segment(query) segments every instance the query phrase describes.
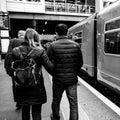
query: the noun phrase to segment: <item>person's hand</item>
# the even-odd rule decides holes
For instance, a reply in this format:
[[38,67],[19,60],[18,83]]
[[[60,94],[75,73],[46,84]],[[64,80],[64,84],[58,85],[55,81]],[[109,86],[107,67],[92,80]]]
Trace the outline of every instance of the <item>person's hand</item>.
[[40,45],[35,48],[42,50],[40,49],[45,49],[41,46],[43,45]]

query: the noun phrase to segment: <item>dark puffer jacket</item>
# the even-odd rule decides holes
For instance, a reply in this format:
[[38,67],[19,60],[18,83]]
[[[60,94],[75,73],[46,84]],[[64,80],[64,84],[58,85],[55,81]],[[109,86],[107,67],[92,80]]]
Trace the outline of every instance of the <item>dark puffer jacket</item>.
[[[38,82],[39,84],[35,86],[24,88],[17,86],[16,87],[16,99],[18,100],[15,100],[23,105],[30,104],[32,105],[33,104],[41,104],[45,103],[47,99],[46,98],[46,91],[45,89],[43,75],[41,70],[40,72],[40,70],[42,66],[43,65],[46,69],[48,72],[52,72],[54,66],[53,65],[49,60],[49,59],[44,49],[35,48],[31,54],[30,57],[32,57],[35,61],[37,65],[37,70],[39,70],[35,72],[39,72],[39,78]],[[31,50],[31,49],[28,45],[24,43],[24,44],[19,47],[22,52],[23,53],[25,54],[23,55],[27,55]],[[20,59],[20,54],[14,51],[16,49],[13,49],[13,53],[11,58],[13,62],[14,61]]]
[[70,39],[67,39],[66,37],[62,37],[58,39],[56,40],[58,41],[53,42],[49,47],[47,51],[47,53],[50,59],[54,61],[54,67],[55,67],[54,69],[53,82],[57,84],[60,84],[69,85],[77,83],[78,79],[77,80],[77,75],[80,69],[83,64],[83,60],[82,55],[79,44]]

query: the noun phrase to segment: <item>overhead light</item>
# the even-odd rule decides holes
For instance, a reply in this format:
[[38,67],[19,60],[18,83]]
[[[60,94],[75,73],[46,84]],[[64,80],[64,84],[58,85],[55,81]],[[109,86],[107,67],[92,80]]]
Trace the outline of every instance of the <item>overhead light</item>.
[[45,21],[45,26],[47,23],[47,21]]

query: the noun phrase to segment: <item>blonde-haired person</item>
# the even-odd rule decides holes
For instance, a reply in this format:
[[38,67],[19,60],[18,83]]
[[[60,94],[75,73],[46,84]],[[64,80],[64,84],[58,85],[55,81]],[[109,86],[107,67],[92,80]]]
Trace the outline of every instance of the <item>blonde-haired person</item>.
[[[37,67],[35,72],[37,75],[36,80],[37,78],[37,83],[36,85],[31,87],[32,86],[25,88],[27,87],[18,87],[16,86],[17,100],[20,104],[22,107],[22,120],[30,120],[30,113],[33,113],[32,114],[32,120],[41,120],[41,115],[42,103],[43,105],[46,101],[47,100],[45,87],[44,85],[44,81],[41,69],[42,65],[44,66],[46,70],[50,73],[52,72],[54,66],[53,66],[52,62],[50,62],[48,57],[45,51],[42,47],[40,47],[39,37],[38,32],[31,28],[28,28],[25,33],[24,41],[23,43],[20,47],[20,49],[25,56],[32,50],[34,50],[33,51],[30,56],[31,57],[33,58],[35,62]],[[15,52],[15,49],[13,49],[13,52],[12,57],[13,61],[20,58],[19,53]],[[31,112],[30,111],[31,109]]]

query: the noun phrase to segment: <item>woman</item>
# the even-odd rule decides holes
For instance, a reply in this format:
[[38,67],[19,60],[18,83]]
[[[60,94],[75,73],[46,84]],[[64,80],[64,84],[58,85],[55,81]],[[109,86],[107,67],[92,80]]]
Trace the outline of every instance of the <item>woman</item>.
[[[53,68],[53,64],[50,62],[48,57],[44,49],[41,47],[40,46],[38,33],[33,29],[32,28],[28,28],[25,33],[24,41],[20,47],[19,47],[23,54],[23,56],[27,56],[27,55],[32,49],[32,52],[30,56],[34,59],[35,62],[37,67],[36,71],[37,75],[37,84],[34,86],[24,87],[20,87],[16,85],[16,91],[18,104],[19,102],[22,107],[22,120],[30,120],[30,109],[31,111],[33,120],[41,120],[41,112],[42,104],[44,104],[45,103],[47,98],[46,97],[46,91],[45,89],[43,77],[41,69],[42,65],[44,66],[46,70],[50,73],[52,73]],[[13,61],[18,60],[20,59],[20,55],[16,49],[15,47],[12,52],[12,57]]]

